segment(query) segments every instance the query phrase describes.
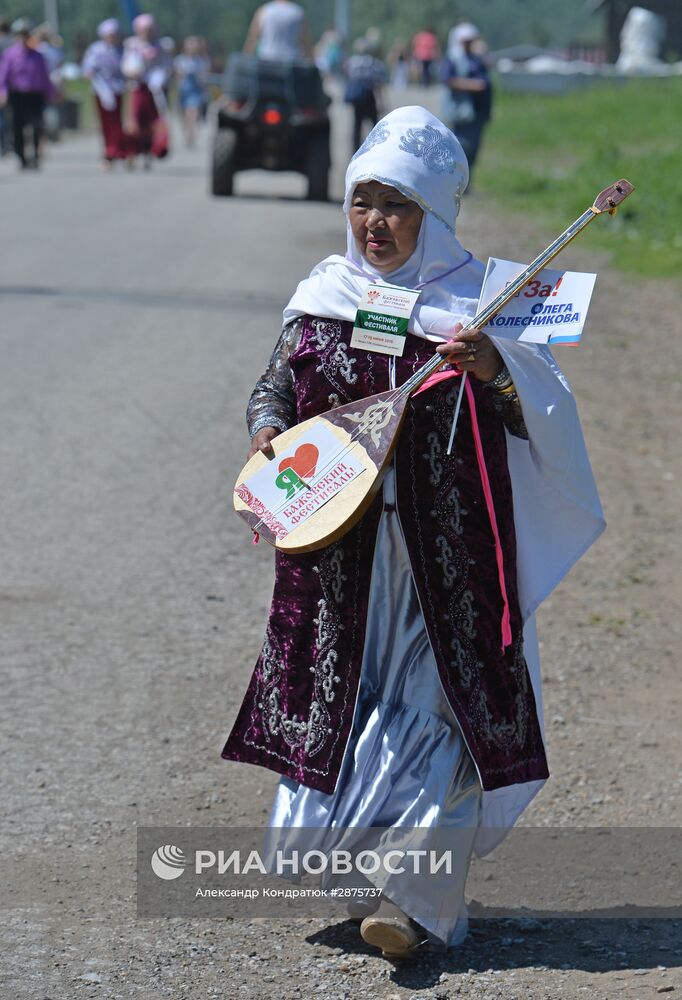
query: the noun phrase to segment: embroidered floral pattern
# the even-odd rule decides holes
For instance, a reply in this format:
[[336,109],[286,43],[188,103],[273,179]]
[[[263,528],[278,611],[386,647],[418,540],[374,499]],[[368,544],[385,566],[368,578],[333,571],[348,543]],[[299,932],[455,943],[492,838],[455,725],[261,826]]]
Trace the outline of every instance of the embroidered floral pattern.
[[296,712],[290,718],[281,706],[281,685],[284,660],[280,649],[271,629],[267,629],[262,652],[257,706],[260,711],[265,737],[268,742],[274,737],[280,736],[291,749],[302,747],[310,754],[322,746],[328,733],[329,714],[316,697],[312,702],[307,719],[300,718]]
[[[316,654],[315,663],[310,669],[315,675],[315,693],[317,698],[330,704],[335,698],[335,687],[341,680],[335,671],[338,660],[338,652],[335,647],[339,636],[344,627],[341,622],[338,609],[344,598],[342,587],[343,582],[346,578],[342,572],[343,552],[341,548],[324,550],[324,558],[312,569],[319,577],[323,595],[318,601],[318,616],[313,621],[317,625]],[[309,755],[317,751],[306,746]]]
[[[339,343],[330,357],[326,359],[328,366],[333,376],[338,373],[345,379],[348,384],[354,384],[357,380],[357,375],[353,372],[352,367],[357,361],[348,357],[347,347],[344,343]],[[323,368],[318,368],[319,372]]]
[[370,132],[362,144],[351,158],[353,160],[366,153],[375,147],[387,141],[390,135],[388,128],[383,123],[379,122]]
[[[478,579],[470,574],[474,564],[468,527],[479,533],[478,520],[470,525],[464,520],[468,513],[461,504],[462,488],[471,492],[469,463],[460,455],[448,460],[444,452],[444,442],[448,436],[456,389],[436,394],[432,406],[432,428],[420,438],[421,448],[411,439],[409,461],[412,496],[411,512],[409,516],[421,563],[422,605],[437,660],[445,667],[441,677],[453,706],[459,706],[466,721],[465,734],[478,760],[489,755],[497,764],[487,767],[492,773],[512,773],[513,762],[536,737],[537,725],[533,715],[533,695],[523,653],[522,633],[517,631],[513,654],[502,658],[488,646],[485,632],[481,634],[479,620],[488,623],[490,613]],[[424,547],[425,523],[439,526],[434,538],[436,552],[428,558]],[[434,488],[431,509],[424,507],[417,484],[428,479]],[[501,671],[500,682],[509,693],[508,700],[500,699],[489,674],[492,669]],[[408,431],[411,438],[414,432],[414,414],[412,410]],[[539,754],[533,761],[543,762]]]
[[334,630],[330,620],[330,613],[325,599],[318,600],[318,617],[313,620],[315,625],[317,625],[317,649],[320,650],[330,642],[334,637]]
[[457,620],[458,624],[466,636],[470,639],[475,638],[477,633],[474,624],[475,620],[478,616],[478,611],[475,610],[473,593],[468,589],[463,592],[459,603]]
[[268,628],[261,656],[260,679],[257,703],[267,741],[279,735],[292,750],[302,748],[310,758],[320,751],[333,731],[330,725],[330,715],[326,706],[334,701],[337,686],[341,679],[336,671],[339,655],[335,645],[343,628],[337,608],[344,600],[343,585],[346,577],[343,571],[343,551],[338,548],[331,551],[325,550],[325,557],[313,570],[319,577],[323,595],[318,601],[318,613],[314,621],[317,631],[315,646],[315,661],[309,672],[314,674],[314,693],[307,718],[302,718],[296,713],[288,716],[281,703],[282,694],[281,687],[284,658],[272,630]]
[[462,535],[463,531],[462,516],[467,513],[461,505],[459,488],[453,484],[443,498],[443,503],[447,518],[447,525],[458,536]]
[[455,635],[452,639],[450,645],[453,655],[453,664],[457,672],[461,686],[466,690],[470,688],[476,669],[482,665],[470,656],[469,650],[465,648],[459,638]]
[[[337,329],[338,323],[322,320],[313,320],[311,324],[312,332],[310,339],[311,344],[321,352],[327,348],[338,336]],[[318,367],[317,371],[321,371]]]
[[335,674],[335,669],[338,658],[338,653],[334,650],[330,650],[320,663],[320,669],[321,685],[324,696],[325,702],[332,702],[335,696],[334,689],[334,685],[339,683],[340,677]]
[[443,586],[447,589],[452,589],[457,576],[457,570],[454,562],[452,549],[443,535],[436,536],[436,545],[440,553],[436,558],[436,562],[441,565],[443,572]]
[[330,574],[329,583],[336,603],[340,605],[344,600],[343,584],[347,581],[347,575],[343,573],[343,563],[344,553],[342,549],[338,547],[332,554],[329,560]]
[[523,653],[522,635],[515,642],[515,649],[511,672],[514,676],[518,685],[518,692],[512,704],[512,717],[506,715],[493,718],[484,689],[479,691],[476,709],[476,719],[488,741],[508,750],[525,745],[528,734],[529,719],[528,708],[529,681],[527,667]]
[[435,173],[454,173],[456,168],[456,152],[453,143],[442,133],[432,125],[427,125],[423,128],[409,128],[405,135],[401,136],[399,148],[404,151],[422,159],[427,167]]
[[439,483],[443,470],[443,465],[439,458],[441,451],[439,438],[437,433],[432,432],[427,435],[427,442],[429,446],[429,452],[422,455],[428,462],[430,466],[430,471],[429,482],[436,487]]
[[295,713],[289,718],[281,703],[282,694],[281,687],[284,658],[272,631],[268,628],[263,646],[257,703],[267,741],[279,735],[291,750],[303,749],[310,758],[321,750],[331,733],[329,710],[325,707],[334,700],[336,685],[342,680],[335,671],[339,656],[335,644],[343,628],[337,608],[344,600],[343,584],[346,579],[343,569],[343,550],[335,549],[330,552],[325,549],[325,558],[312,570],[319,575],[323,596],[317,601],[318,615],[313,621],[317,628],[315,664],[309,669],[315,676],[313,697],[307,719],[301,718]]
[[357,362],[356,358],[349,357],[347,344],[341,339],[341,322],[335,321],[315,320],[312,324],[312,334],[310,338],[310,344],[320,352],[320,359],[315,371],[323,374],[337,391],[334,395],[338,401],[337,406],[341,402],[340,393],[348,401],[350,397],[340,383],[340,379],[344,380],[347,386],[352,386],[357,382],[358,376],[353,369]]

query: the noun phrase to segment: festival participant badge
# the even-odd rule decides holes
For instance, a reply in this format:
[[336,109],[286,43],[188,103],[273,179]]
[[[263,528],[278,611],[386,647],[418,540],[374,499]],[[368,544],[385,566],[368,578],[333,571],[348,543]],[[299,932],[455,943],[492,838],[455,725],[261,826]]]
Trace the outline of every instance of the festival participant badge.
[[284,538],[367,469],[362,461],[321,423],[307,430],[292,446],[290,453],[273,459],[252,476],[235,487],[236,493],[278,538]]
[[389,355],[402,356],[404,349],[409,320],[421,291],[393,285],[376,283],[368,286],[360,302],[354,323],[353,333],[350,346]]

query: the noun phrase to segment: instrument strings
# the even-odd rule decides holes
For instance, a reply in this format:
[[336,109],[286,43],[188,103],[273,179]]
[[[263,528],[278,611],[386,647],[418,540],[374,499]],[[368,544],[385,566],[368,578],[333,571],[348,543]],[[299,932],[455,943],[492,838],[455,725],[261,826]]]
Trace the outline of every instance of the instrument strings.
[[[347,454],[352,450],[353,444],[357,443],[358,439],[371,431],[374,422],[385,407],[392,407],[396,402],[406,398],[433,372],[445,362],[441,355],[436,354],[423,365],[401,386],[391,391],[389,395],[379,404],[375,404],[378,408],[349,434],[349,440],[327,458],[326,462],[314,477],[314,481],[310,485],[306,481],[312,470],[305,475],[299,476],[306,486],[292,497],[284,500],[271,513],[275,517],[283,511],[297,496],[301,496],[304,491],[310,491],[323,476]],[[261,518],[251,529],[256,532],[263,528],[265,521]]]
[[[445,363],[445,358],[437,353],[415,371],[401,386],[397,387],[379,404],[374,404],[382,408],[376,410],[350,433],[348,441],[336,452],[329,456],[326,463],[318,472],[313,483],[304,487],[309,492],[323,476],[351,450],[360,437],[371,431],[373,422],[384,407],[392,407],[396,402],[407,398],[433,373]],[[484,314],[500,307],[498,301],[504,297],[505,301],[514,294],[516,281],[492,301],[484,312],[477,315],[464,326],[460,332],[464,332],[474,327]],[[281,513],[295,497],[287,498],[276,508],[271,513],[275,516]],[[261,518],[251,530],[259,531],[265,522]],[[308,476],[300,476],[304,483]],[[449,448],[448,455],[451,450],[451,442]],[[303,492],[299,490],[298,497]]]

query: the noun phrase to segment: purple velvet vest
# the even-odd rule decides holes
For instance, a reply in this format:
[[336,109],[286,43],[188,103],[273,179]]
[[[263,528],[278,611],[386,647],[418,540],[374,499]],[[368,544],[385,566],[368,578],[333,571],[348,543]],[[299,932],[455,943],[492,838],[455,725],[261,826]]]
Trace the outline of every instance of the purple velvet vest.
[[[487,790],[547,777],[548,771],[532,687],[524,657],[516,577],[516,553],[511,482],[507,468],[505,430],[491,403],[490,392],[471,379],[504,558],[505,578],[511,616],[512,644],[502,653],[500,622],[503,608],[493,538],[475,453],[468,407],[463,405],[452,457],[445,454],[459,378],[451,378],[410,400],[395,454],[397,508],[428,633],[444,689]],[[264,645],[222,757],[259,764],[327,793],[333,792],[349,738],[360,677],[374,548],[383,501],[380,494],[358,525],[330,547],[295,557],[276,552],[274,593]],[[389,358],[349,347],[353,324],[306,317],[299,346],[291,356],[299,422],[338,405],[389,389]],[[434,353],[432,344],[408,334],[403,358],[396,358],[396,381],[401,384]]]

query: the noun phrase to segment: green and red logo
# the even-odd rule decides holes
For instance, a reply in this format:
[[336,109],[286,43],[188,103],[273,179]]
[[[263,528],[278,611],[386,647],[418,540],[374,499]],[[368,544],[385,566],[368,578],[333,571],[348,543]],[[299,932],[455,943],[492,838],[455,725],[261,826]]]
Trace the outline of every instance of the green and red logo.
[[280,489],[286,491],[287,499],[292,499],[298,491],[309,488],[306,480],[314,476],[319,454],[319,449],[311,443],[304,443],[297,448],[293,456],[289,456],[281,460],[278,467],[280,473],[275,480],[276,486]]

